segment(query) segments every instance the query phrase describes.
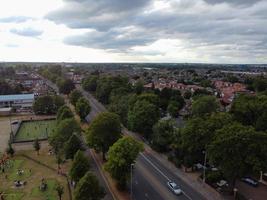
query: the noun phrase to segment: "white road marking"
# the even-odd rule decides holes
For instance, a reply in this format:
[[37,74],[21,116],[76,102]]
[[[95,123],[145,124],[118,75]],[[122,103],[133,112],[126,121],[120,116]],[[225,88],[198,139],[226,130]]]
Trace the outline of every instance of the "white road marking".
[[156,166],[142,153],[139,154],[153,167],[165,178],[169,181],[171,181],[160,169]]
[[[155,163],[154,165],[151,160],[146,157],[143,153],[140,153],[141,156],[155,169],[165,178],[169,181],[170,181],[172,180],[167,177],[169,176],[166,176],[156,165],[155,167]],[[194,200],[189,196],[188,196],[183,190],[182,193],[190,200]]]

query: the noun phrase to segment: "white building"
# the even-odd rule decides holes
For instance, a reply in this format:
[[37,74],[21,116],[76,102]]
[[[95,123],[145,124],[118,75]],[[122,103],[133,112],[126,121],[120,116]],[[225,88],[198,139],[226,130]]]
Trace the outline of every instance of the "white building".
[[19,108],[32,108],[34,100],[34,94],[19,94],[15,95],[0,95],[0,108],[8,107]]

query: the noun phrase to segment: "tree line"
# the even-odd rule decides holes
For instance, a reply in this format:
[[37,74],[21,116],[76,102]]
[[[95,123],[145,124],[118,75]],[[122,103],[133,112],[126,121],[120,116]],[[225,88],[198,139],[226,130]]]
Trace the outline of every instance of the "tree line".
[[[216,180],[227,179],[233,188],[237,179],[249,175],[255,175],[259,176],[260,171],[267,171],[267,128],[266,124],[267,116],[266,112],[267,96],[264,92],[266,89],[264,81],[253,78],[253,86],[258,93],[255,95],[237,95],[229,112],[221,112],[220,105],[216,98],[205,91],[196,91],[194,94],[188,91],[182,95],[179,91],[174,91],[170,89],[164,89],[160,91],[153,89],[148,91],[144,89],[140,82],[133,86],[129,82],[127,78],[119,76],[115,77],[96,75],[92,75],[82,81],[82,85],[84,89],[94,94],[100,102],[106,104],[109,110],[119,115],[121,122],[130,130],[138,132],[148,139],[154,149],[160,152],[167,153],[170,159],[179,166],[183,165],[188,168],[193,168],[196,163],[204,163],[205,154],[206,154],[208,163],[212,166],[216,166],[219,170],[218,172],[207,171],[207,180]],[[176,117],[172,112],[177,113],[184,105],[184,101],[192,97],[192,106],[184,127],[178,127],[173,119],[167,120],[161,119],[166,113],[170,113],[172,117]],[[263,84],[257,84],[262,81]]]

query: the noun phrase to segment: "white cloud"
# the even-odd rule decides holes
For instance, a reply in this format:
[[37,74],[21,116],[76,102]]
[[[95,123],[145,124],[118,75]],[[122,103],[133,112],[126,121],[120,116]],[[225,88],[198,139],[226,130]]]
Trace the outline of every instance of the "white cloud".
[[267,2],[258,0],[252,1],[247,0],[243,1],[239,0],[234,3],[228,0],[122,0],[22,0],[0,0],[0,61],[64,61],[87,62],[196,62],[245,63],[267,63],[267,34],[266,23],[267,15],[265,11],[267,7]]

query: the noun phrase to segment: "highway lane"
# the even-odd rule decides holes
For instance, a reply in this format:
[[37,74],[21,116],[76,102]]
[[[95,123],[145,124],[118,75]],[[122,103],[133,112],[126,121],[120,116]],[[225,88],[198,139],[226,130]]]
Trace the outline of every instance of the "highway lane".
[[[170,200],[174,199],[189,200],[202,200],[206,199],[202,196],[190,186],[181,180],[177,175],[167,168],[158,160],[152,155],[145,153],[141,153],[136,162],[133,177],[134,181],[133,188],[133,199],[140,200],[146,200],[150,199],[157,200]],[[89,101],[93,110],[88,117],[88,120],[91,121],[98,113],[106,111],[105,107],[101,104],[90,94],[81,89],[78,85],[77,89],[78,88],[82,91],[84,95]],[[184,194],[180,196],[176,196],[170,191],[168,189],[166,184],[168,180],[174,181],[181,187],[184,192]],[[127,134],[132,133],[124,128],[122,133]],[[132,136],[136,138],[136,134]]]

